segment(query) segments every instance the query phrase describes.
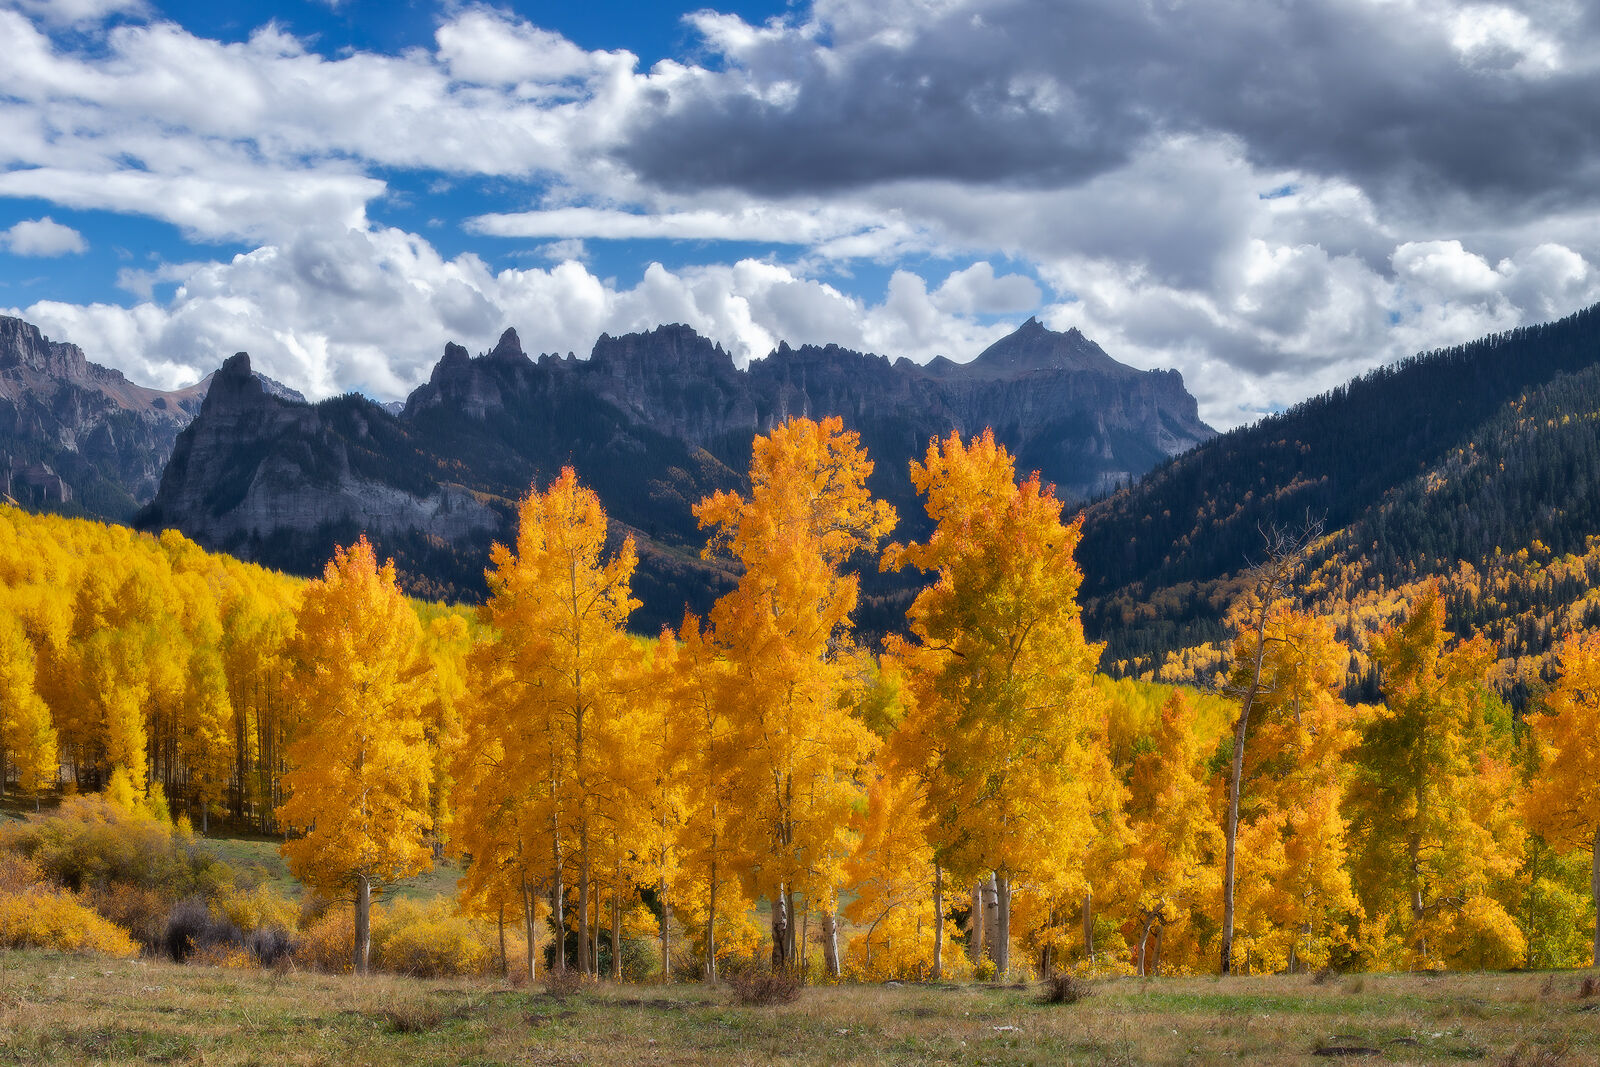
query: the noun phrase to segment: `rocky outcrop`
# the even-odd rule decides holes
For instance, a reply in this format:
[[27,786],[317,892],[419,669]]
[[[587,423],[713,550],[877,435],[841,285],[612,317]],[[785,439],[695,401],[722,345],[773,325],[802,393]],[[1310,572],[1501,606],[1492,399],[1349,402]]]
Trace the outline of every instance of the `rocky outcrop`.
[[[642,553],[635,588],[645,607],[634,622],[646,628],[678,621],[685,606],[703,611],[732,578],[725,567],[698,558],[705,537],[691,513],[694,504],[714,490],[741,487],[754,436],[793,415],[841,416],[876,460],[871,487],[898,507],[905,532],[917,536],[926,524],[908,477],[908,460],[922,455],[931,437],[993,429],[1027,470],[1038,469],[1069,499],[1080,499],[1141,474],[1177,451],[1212,435],[1175,372],[1142,372],[1118,363],[1076,331],[1057,334],[1032,321],[964,365],[944,359],[926,367],[839,348],[785,345],[741,371],[724,349],[681,324],[597,341],[589,357],[525,354],[514,329],[478,358],[454,343],[397,416],[356,396],[307,405],[275,398],[250,378],[247,357],[234,356],[219,373],[199,418],[181,437],[154,503],[139,520],[145,527],[175,526],[200,542],[291,570],[314,572],[339,544],[365,532],[394,557],[415,591],[468,598],[481,593],[488,544],[511,537],[516,504],[530,485],[547,483],[568,463],[604,501],[617,533],[632,532]],[[864,575],[864,614],[903,615],[908,577]]]
[[[132,383],[120,372],[90,363],[77,345],[51,341],[35,326],[15,317],[0,317],[0,490],[0,494],[26,506],[59,507],[69,504],[97,517],[125,521],[153,498],[179,432],[196,416],[210,386],[210,377],[181,391],[160,391]],[[264,385],[287,397],[300,398],[299,393],[263,378]]]

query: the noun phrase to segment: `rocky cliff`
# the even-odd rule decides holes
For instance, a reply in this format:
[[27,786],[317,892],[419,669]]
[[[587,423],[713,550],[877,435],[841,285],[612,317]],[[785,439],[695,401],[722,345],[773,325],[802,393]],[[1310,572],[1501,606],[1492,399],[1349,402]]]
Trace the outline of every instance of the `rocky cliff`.
[[[426,595],[471,598],[481,593],[488,544],[509,538],[519,497],[569,464],[602,496],[619,536],[634,532],[642,557],[635,590],[646,605],[635,623],[646,628],[677,621],[686,605],[701,611],[732,581],[726,566],[698,558],[703,539],[690,510],[704,494],[741,485],[753,437],[791,415],[842,416],[876,461],[872,487],[899,508],[906,532],[919,533],[923,521],[907,476],[908,460],[921,455],[931,437],[992,427],[1028,470],[1037,469],[1072,501],[1136,477],[1169,456],[1211,436],[1176,372],[1141,372],[1118,363],[1076,331],[1055,334],[1033,320],[964,365],[941,359],[926,367],[837,348],[785,346],[741,371],[723,349],[683,325],[598,340],[589,358],[526,355],[514,330],[476,359],[454,343],[397,415],[354,395],[311,405],[276,398],[252,380],[244,355],[228,360],[194,424],[182,433],[155,500],[138,521],[146,528],[176,527],[203,544],[301,572],[315,571],[337,545],[365,532],[395,558],[410,588]],[[903,613],[906,577],[865,575],[863,615]]]
[[[51,341],[35,326],[17,318],[0,316],[0,494],[25,505],[75,509],[101,518],[125,521],[153,498],[177,436],[199,411],[211,378],[182,390],[161,391],[130,383],[122,373],[89,362],[78,345]],[[268,385],[288,397],[300,395],[268,380]]]

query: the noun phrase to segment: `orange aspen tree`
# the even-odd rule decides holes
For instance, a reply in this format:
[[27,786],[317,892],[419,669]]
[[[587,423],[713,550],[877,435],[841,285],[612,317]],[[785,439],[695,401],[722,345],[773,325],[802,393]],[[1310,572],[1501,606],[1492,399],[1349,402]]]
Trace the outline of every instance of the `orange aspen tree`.
[[1523,957],[1526,944],[1503,906],[1488,894],[1492,882],[1514,877],[1524,835],[1511,806],[1510,717],[1483,684],[1494,651],[1481,637],[1451,645],[1439,592],[1430,586],[1412,606],[1410,614],[1376,638],[1373,651],[1384,699],[1352,752],[1353,777],[1346,803],[1353,849],[1352,874],[1368,916],[1389,916],[1391,929],[1375,931],[1378,938],[1400,937],[1414,967],[1449,963],[1455,947],[1451,938],[1459,922],[1500,939],[1506,967]]
[[1554,848],[1565,850],[1585,849],[1591,852],[1591,894],[1597,913],[1592,962],[1600,967],[1600,634],[1592,632],[1571,639],[1560,655],[1560,677],[1544,702],[1543,713],[1528,716],[1538,767],[1529,782],[1522,803],[1530,829]]
[[817,422],[795,418],[753,441],[749,498],[724,490],[702,501],[694,511],[702,527],[715,531],[706,554],[725,549],[745,569],[735,590],[721,598],[710,613],[715,642],[729,666],[729,706],[739,738],[738,795],[751,870],[772,905],[773,965],[785,969],[795,955],[795,895],[822,902],[825,957],[830,972],[839,969],[833,904],[840,863],[849,850],[849,818],[860,793],[856,777],[876,746],[876,737],[848,708],[847,694],[858,685],[850,617],[857,603],[859,578],[841,569],[855,553],[873,551],[896,521],[892,506],[872,499],[864,481],[873,470],[857,437],[836,417]]
[[1099,650],[1085,642],[1076,597],[1082,575],[1073,557],[1081,526],[1061,523],[1061,503],[1036,475],[1018,485],[1012,457],[987,432],[966,445],[957,434],[931,444],[924,463],[911,463],[910,475],[937,527],[926,544],[890,545],[882,563],[887,570],[910,566],[935,574],[937,580],[918,595],[908,614],[913,639],[891,639],[888,651],[903,664],[910,701],[902,732],[929,752],[924,811],[939,864],[967,884],[992,878],[996,903],[991,955],[1002,974],[1009,968],[1011,895],[1020,885],[1048,895],[1082,888],[1083,843],[1092,831],[1089,783],[1093,768],[1088,745],[1102,702],[1092,683]]
[[843,868],[853,898],[844,915],[861,933],[850,941],[848,951],[852,976],[866,980],[919,979],[928,974],[941,978],[945,920],[940,895],[940,875],[921,823],[919,783],[909,775],[879,774],[869,788],[866,814],[855,817],[860,839]]
[[281,849],[294,875],[316,890],[355,901],[354,970],[367,974],[370,945],[370,907],[373,890],[427,868],[431,857],[423,836],[429,828],[428,803],[430,760],[420,715],[426,666],[422,659],[420,623],[396,586],[392,560],[379,569],[372,547],[364,537],[347,550],[337,549],[321,580],[308,583],[297,619],[298,629],[287,650],[295,669],[290,694],[299,729],[289,752],[288,795],[278,815],[292,833]]
[[[606,758],[620,749],[616,739],[641,676],[639,655],[623,627],[637,604],[629,591],[636,558],[631,538],[606,559],[606,518],[596,494],[580,486],[570,466],[542,493],[534,491],[522,502],[515,547],[495,545],[482,619],[491,633],[471,654],[483,688],[469,708],[478,719],[464,726],[470,744],[497,741],[503,754],[501,768],[511,784],[495,794],[518,809],[503,825],[518,827],[523,855],[531,857],[536,845],[548,851],[538,866],[541,886],[549,891],[557,938],[565,937],[564,900],[569,869],[577,876],[577,967],[586,974],[595,970],[591,939],[595,856],[602,843],[603,822],[614,816],[627,771]],[[484,817],[473,798],[458,795],[462,821]],[[567,961],[564,946],[558,945],[554,965],[564,971]]]

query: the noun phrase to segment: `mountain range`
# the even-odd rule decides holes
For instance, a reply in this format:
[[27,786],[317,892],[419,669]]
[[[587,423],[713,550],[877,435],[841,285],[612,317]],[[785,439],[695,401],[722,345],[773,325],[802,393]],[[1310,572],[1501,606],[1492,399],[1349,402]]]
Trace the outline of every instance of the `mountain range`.
[[[155,410],[120,497],[74,495],[83,511],[122,521],[129,503],[147,501],[136,522],[145,529],[177,528],[205,546],[307,574],[363,531],[394,556],[406,587],[421,596],[471,600],[484,592],[483,570],[493,540],[508,540],[518,500],[569,463],[602,496],[618,536],[632,532],[642,555],[636,587],[641,628],[678,620],[686,605],[703,611],[733,576],[724,563],[700,559],[703,541],[691,507],[712,491],[743,486],[753,437],[792,415],[839,416],[858,433],[876,465],[869,484],[898,507],[903,535],[915,536],[926,523],[907,474],[933,437],[989,428],[1016,453],[1023,470],[1037,469],[1074,503],[1126,482],[1212,435],[1176,371],[1140,371],[1119,363],[1075,329],[1060,333],[1032,320],[964,364],[941,358],[923,365],[838,348],[786,345],[740,369],[722,347],[679,324],[621,337],[601,336],[586,359],[547,354],[532,359],[509,329],[489,352],[473,357],[461,345],[449,344],[428,380],[398,407],[351,394],[311,405],[254,374],[247,355],[238,353],[212,377],[182,394],[139,393],[142,408],[91,393],[90,384],[120,376],[85,363],[72,346],[52,346],[20,322],[34,352],[72,350],[78,369],[18,393],[43,397],[51,388],[75,390],[125,420],[130,414]],[[893,626],[909,597],[908,577],[865,575],[864,625]],[[67,431],[83,432],[84,421],[59,418],[52,459],[66,482],[86,483]],[[152,470],[161,470],[159,490],[148,494]]]

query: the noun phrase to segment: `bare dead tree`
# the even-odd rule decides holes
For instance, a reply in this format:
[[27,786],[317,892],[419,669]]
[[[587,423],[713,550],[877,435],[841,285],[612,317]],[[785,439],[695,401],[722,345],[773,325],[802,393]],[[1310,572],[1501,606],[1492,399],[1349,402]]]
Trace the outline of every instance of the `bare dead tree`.
[[1260,529],[1264,543],[1264,557],[1247,570],[1250,593],[1255,598],[1240,634],[1248,640],[1245,655],[1235,669],[1244,666],[1244,681],[1224,686],[1223,691],[1240,699],[1240,710],[1234,731],[1225,832],[1224,893],[1220,970],[1223,975],[1231,974],[1235,911],[1236,854],[1242,772],[1249,724],[1254,702],[1264,694],[1263,669],[1269,644],[1268,625],[1273,605],[1292,593],[1307,549],[1322,536],[1323,522],[1308,517],[1303,527],[1268,526]]

